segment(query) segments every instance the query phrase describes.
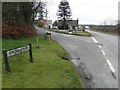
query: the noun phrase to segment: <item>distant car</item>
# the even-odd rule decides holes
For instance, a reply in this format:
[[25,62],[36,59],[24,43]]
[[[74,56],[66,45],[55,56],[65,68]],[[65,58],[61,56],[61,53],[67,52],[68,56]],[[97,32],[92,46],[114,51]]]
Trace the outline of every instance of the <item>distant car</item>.
[[72,32],[67,32],[70,34],[72,34]]
[[58,29],[58,27],[56,26],[51,27],[54,29]]
[[85,26],[85,29],[89,29],[89,26]]

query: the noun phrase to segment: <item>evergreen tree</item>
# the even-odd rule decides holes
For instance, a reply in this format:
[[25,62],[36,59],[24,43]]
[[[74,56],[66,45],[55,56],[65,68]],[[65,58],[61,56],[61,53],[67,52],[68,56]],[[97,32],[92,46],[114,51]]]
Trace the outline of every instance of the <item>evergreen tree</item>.
[[62,22],[62,27],[63,25],[64,29],[69,26],[67,25],[66,21],[69,20],[72,15],[71,9],[69,5],[69,2],[66,0],[62,0],[59,5],[58,7],[59,7],[58,11],[57,12],[58,19]]
[[58,26],[58,21],[56,20],[53,24],[53,26]]

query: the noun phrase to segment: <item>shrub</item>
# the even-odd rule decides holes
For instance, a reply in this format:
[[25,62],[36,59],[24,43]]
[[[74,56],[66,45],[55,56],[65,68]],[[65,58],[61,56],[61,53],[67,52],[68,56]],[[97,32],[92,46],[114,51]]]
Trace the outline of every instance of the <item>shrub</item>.
[[27,26],[19,26],[15,24],[11,25],[9,25],[6,23],[2,23],[2,37],[5,38],[19,38],[24,37],[31,36],[35,35],[35,31],[32,29],[30,28],[32,27],[25,25]]

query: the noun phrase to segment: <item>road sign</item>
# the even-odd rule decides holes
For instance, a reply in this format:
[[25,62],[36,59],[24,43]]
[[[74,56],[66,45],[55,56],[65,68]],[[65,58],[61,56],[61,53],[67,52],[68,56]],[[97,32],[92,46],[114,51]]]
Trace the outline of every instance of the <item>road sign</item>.
[[30,61],[32,64],[33,60],[32,53],[32,49],[31,44],[30,44],[17,48],[8,50],[4,50],[3,52],[4,60],[6,71],[8,74],[10,71],[10,66],[9,68],[8,58],[12,56],[17,55],[23,52],[29,51]]

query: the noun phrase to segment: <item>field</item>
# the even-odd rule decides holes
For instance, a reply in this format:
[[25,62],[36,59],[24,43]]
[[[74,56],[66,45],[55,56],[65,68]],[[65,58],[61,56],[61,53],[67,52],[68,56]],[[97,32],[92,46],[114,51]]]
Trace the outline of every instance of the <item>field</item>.
[[91,29],[91,30],[103,33],[108,34],[115,35],[116,36],[120,36],[120,34],[118,32],[119,30],[117,29],[119,29],[117,25],[111,26],[113,25],[95,25],[97,26],[93,26]]

